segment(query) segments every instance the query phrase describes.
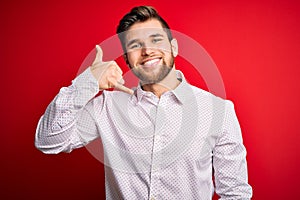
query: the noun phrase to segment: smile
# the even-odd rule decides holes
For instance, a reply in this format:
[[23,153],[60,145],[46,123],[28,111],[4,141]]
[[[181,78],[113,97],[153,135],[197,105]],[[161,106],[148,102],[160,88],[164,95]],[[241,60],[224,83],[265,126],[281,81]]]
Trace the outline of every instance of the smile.
[[145,67],[150,67],[155,66],[160,62],[161,58],[158,58],[154,59],[148,60],[142,63],[142,66]]

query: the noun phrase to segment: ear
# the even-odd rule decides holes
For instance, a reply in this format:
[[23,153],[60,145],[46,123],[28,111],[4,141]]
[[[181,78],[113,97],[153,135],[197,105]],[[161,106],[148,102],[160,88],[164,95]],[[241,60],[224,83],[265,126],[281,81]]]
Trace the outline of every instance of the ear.
[[127,57],[127,53],[125,53],[124,52],[123,57],[127,65],[129,65],[128,58]]
[[171,45],[172,51],[173,56],[176,57],[178,54],[178,44],[176,39],[174,37],[171,41]]

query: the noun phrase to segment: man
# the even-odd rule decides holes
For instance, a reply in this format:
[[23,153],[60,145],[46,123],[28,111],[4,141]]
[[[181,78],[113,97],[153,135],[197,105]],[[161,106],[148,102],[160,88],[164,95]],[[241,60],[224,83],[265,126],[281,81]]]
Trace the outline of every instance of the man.
[[[35,146],[45,153],[69,152],[84,145],[97,138],[101,138],[105,156],[106,193],[107,199],[211,199],[215,189],[222,199],[250,199],[252,195],[252,190],[247,181],[246,151],[243,145],[240,128],[231,102],[217,97],[209,93],[188,84],[181,72],[175,69],[174,59],[178,53],[178,42],[173,38],[168,25],[158,14],[154,8],[147,6],[142,6],[134,8],[122,18],[117,30],[124,52],[124,58],[131,70],[140,80],[139,86],[132,90],[123,85],[122,71],[115,61],[103,62],[102,57],[103,53],[100,47],[96,45],[97,53],[92,66],[87,69],[74,80],[71,86],[62,88],[41,118],[37,129]],[[120,91],[106,91],[110,88],[116,88]],[[100,96],[95,97],[99,91],[104,91]],[[212,179],[214,174],[215,184]]]

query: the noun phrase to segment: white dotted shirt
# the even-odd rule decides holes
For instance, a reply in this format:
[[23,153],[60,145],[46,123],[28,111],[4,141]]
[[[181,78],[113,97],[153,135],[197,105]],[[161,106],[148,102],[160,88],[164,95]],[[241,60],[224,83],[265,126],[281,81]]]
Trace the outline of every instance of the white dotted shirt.
[[207,92],[188,84],[179,70],[178,75],[182,81],[176,89],[165,93],[159,99],[151,92],[143,91],[139,85],[136,89],[133,96],[119,91],[104,91],[101,96],[94,97],[99,92],[98,84],[88,68],[72,82],[71,86],[62,88],[59,93],[51,103],[40,120],[37,129],[35,143],[36,147],[45,153],[70,152],[74,149],[84,146],[95,138],[100,138],[103,144],[106,184],[106,199],[201,199],[206,200],[211,199],[215,191],[223,199],[250,199],[252,195],[252,187],[248,184],[247,175],[246,151],[243,145],[240,127],[231,101],[221,99]]

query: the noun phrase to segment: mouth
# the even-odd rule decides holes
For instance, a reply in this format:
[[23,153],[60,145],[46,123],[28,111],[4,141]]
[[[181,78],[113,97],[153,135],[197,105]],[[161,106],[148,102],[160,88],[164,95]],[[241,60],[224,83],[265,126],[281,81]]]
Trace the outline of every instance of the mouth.
[[147,67],[152,67],[158,65],[161,60],[161,58],[155,58],[153,59],[149,59],[141,63],[141,66],[144,67],[149,68]]

